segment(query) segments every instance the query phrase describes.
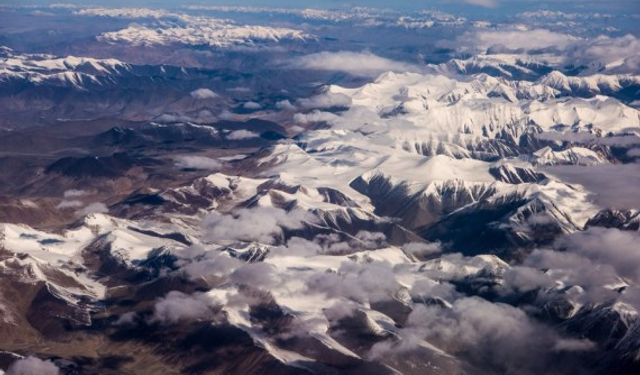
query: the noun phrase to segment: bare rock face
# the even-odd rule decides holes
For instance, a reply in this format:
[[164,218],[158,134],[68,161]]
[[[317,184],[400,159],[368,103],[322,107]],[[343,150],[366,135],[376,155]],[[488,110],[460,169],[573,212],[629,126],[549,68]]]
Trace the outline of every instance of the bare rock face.
[[615,228],[623,230],[627,230],[636,231],[640,230],[640,211],[631,209],[633,210],[606,210],[600,211],[597,215],[590,219],[587,225],[592,226],[610,228]]

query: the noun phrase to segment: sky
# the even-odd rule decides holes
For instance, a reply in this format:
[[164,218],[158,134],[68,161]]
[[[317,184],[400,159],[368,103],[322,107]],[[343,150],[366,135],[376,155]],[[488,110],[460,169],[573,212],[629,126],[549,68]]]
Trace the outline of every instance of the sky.
[[578,11],[582,10],[592,12],[597,11],[620,12],[640,12],[640,0],[610,0],[605,2],[598,0],[480,0],[351,0],[347,1],[335,0],[199,0],[0,0],[4,4],[37,4],[72,3],[86,6],[90,5],[113,6],[141,6],[178,7],[195,4],[263,6],[284,7],[345,8],[356,6],[366,6],[380,8],[409,9],[439,8],[467,12],[500,12],[519,11],[525,9],[553,9]]

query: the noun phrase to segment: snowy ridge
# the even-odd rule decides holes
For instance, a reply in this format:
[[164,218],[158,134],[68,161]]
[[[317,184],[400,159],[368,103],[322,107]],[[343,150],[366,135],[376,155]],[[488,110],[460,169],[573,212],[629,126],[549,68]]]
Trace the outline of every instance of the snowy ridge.
[[[276,175],[290,183],[316,187],[329,185],[348,196],[364,208],[374,205],[377,214],[402,218],[404,224],[412,228],[431,223],[473,205],[486,209],[526,202],[508,221],[524,227],[530,215],[546,214],[565,232],[580,230],[599,209],[590,201],[589,192],[539,174],[535,169],[536,165],[570,164],[575,165],[594,165],[608,162],[604,157],[587,148],[522,148],[523,139],[530,143],[538,132],[617,132],[640,127],[639,112],[613,99],[600,96],[588,99],[556,99],[554,89],[539,83],[517,82],[481,75],[462,81],[442,76],[386,73],[372,83],[353,89],[332,86],[320,96],[348,98],[348,109],[335,113],[313,112],[297,115],[298,121],[311,121],[320,117],[330,128],[309,131],[295,144],[280,144],[259,159],[264,176]],[[507,157],[500,162],[482,161]]]
[[291,29],[256,26],[238,26],[218,20],[205,19],[192,22],[187,27],[153,28],[137,25],[133,25],[119,31],[103,33],[97,39],[109,43],[125,43],[137,46],[154,45],[184,44],[189,45],[205,45],[222,48],[236,46],[252,46],[260,43],[275,42],[286,40],[301,41],[307,39],[307,35],[300,31]]
[[535,80],[542,76],[554,66],[560,63],[559,58],[553,55],[544,54],[535,56],[522,54],[480,54],[464,59],[453,59],[445,63],[430,67],[440,73],[450,75],[460,74],[469,75],[483,73],[498,77],[502,77],[512,79],[522,79]]
[[615,92],[628,87],[635,86],[640,86],[640,76],[628,74],[626,75],[612,75],[598,74],[587,76],[567,76],[558,71],[554,71],[541,78],[538,82],[547,86],[551,87],[569,95],[582,95],[586,94],[595,95],[610,93]]
[[301,9],[251,6],[205,5],[190,5],[185,8],[191,10],[201,10],[225,13],[256,13],[273,14],[297,16],[307,20],[333,23],[352,22],[362,27],[374,27],[378,26],[393,27],[402,27],[408,29],[421,29],[430,28],[436,25],[448,25],[452,26],[465,24],[467,20],[465,18],[440,11],[430,10],[424,10],[410,14],[403,14],[395,10],[363,7],[354,7],[348,10],[342,9],[327,9],[307,8]]
[[0,56],[0,82],[12,80],[26,80],[35,84],[46,84],[61,85],[80,88],[93,84],[99,85],[110,77],[124,74],[131,71],[132,66],[115,59],[99,59],[69,56],[61,58],[49,55],[37,54],[16,54],[12,51],[5,49]]
[[[401,156],[382,154],[395,151],[378,146],[366,152],[364,146],[333,149],[313,148],[307,153],[294,144],[283,144],[275,147],[269,157],[259,159],[262,166],[268,166],[263,175],[277,175],[289,184],[323,187],[330,186],[347,197],[365,212],[374,206],[375,214],[400,218],[406,227],[415,228],[434,223],[446,215],[477,205],[495,208],[521,201],[530,203],[514,213],[510,221],[516,226],[526,223],[530,214],[549,214],[551,220],[568,232],[580,229],[599,210],[590,202],[589,193],[557,181],[546,180],[546,176],[538,176],[531,165],[520,160],[513,160],[514,166],[501,162],[492,163],[471,159],[456,159],[443,155],[428,157],[408,153]],[[326,212],[344,212],[344,207],[336,210],[319,201],[313,201],[303,195],[279,192],[265,195],[257,201],[268,206],[273,205],[275,197],[282,207],[318,208]],[[522,170],[514,173],[515,165]],[[348,212],[355,212],[353,208],[348,208]],[[511,174],[503,168],[510,168]]]
[[142,8],[91,8],[79,10],[75,14],[81,16],[92,16],[140,19],[146,18],[164,21],[153,24],[133,24],[124,29],[111,32],[106,32],[98,36],[98,40],[110,43],[124,43],[138,46],[153,45],[183,44],[188,45],[204,45],[222,48],[237,46],[251,46],[261,43],[285,41],[285,40],[302,41],[311,37],[302,31],[288,28],[251,25],[238,25],[229,20],[189,15],[182,13],[172,13],[167,11]]
[[393,141],[392,147],[430,156],[441,154],[456,157],[494,158],[519,155],[522,151],[521,140],[542,131],[614,133],[640,127],[640,113],[610,97],[598,96],[588,99],[574,98],[568,99],[554,98],[555,89],[539,84],[524,82],[515,83],[481,74],[467,81],[459,81],[442,76],[386,73],[374,82],[359,88],[351,89],[332,86],[322,95],[348,97],[351,103],[348,110],[337,114],[318,111],[297,115],[296,120],[303,122],[327,122],[333,129],[308,133],[303,141],[308,150],[325,150],[330,147],[346,149],[366,139],[372,140],[375,148],[383,142]]
[[0,272],[6,277],[12,277],[20,282],[32,284],[43,283],[57,296],[71,304],[76,304],[81,296],[94,300],[104,297],[105,287],[93,279],[84,265],[81,253],[84,247],[90,244],[94,236],[89,228],[83,227],[74,230],[70,230],[61,235],[38,231],[24,225],[6,224],[0,224],[0,248],[10,256],[3,256],[0,262]]
[[610,73],[598,73],[598,69],[590,69],[579,75],[571,75],[561,72],[565,62],[555,54],[538,54],[534,55],[522,54],[497,54],[480,54],[464,59],[454,59],[438,65],[429,65],[429,69],[437,73],[451,76],[460,75],[487,74],[492,76],[518,80],[522,79],[538,83],[553,89],[563,95],[569,96],[590,97],[596,95],[614,95],[627,88],[637,88],[640,83],[640,77],[636,74],[617,74],[614,66],[601,68]]
[[586,148],[580,147],[573,147],[560,151],[553,151],[550,147],[546,147],[537,151],[532,154],[531,160],[534,165],[575,165],[590,166],[608,163],[608,160],[596,152]]
[[132,19],[139,18],[161,18],[170,16],[173,14],[165,10],[145,8],[85,8],[73,12],[73,14],[80,16],[114,17],[115,18],[128,18]]

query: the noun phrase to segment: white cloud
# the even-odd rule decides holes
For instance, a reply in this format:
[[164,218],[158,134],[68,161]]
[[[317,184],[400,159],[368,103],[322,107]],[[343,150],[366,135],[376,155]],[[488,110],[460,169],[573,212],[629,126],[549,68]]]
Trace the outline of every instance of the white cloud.
[[63,194],[64,198],[70,198],[83,196],[87,194],[88,193],[84,190],[70,189],[71,190],[66,190]]
[[[165,113],[160,115],[154,119],[155,122],[166,123],[178,123],[180,122],[185,123],[190,122],[200,124],[213,123],[218,119],[214,116],[212,112],[206,109],[202,109],[204,110],[199,111],[196,116],[190,116],[182,114],[175,114]],[[213,134],[217,134],[217,130],[212,127],[208,131]]]
[[203,170],[215,170],[219,169],[223,165],[217,160],[212,158],[201,156],[195,156],[186,155],[175,157],[176,166],[180,168],[185,168]]
[[63,200],[55,207],[59,209],[74,208],[82,207],[83,206],[83,202],[79,200]]
[[382,247],[387,245],[386,241],[386,237],[383,233],[379,232],[373,232],[361,230],[355,236],[358,241],[352,245],[356,247],[360,246],[368,249],[374,249]]
[[35,357],[29,356],[13,363],[6,372],[6,375],[59,375],[60,373],[59,369],[52,361],[44,361]]
[[494,8],[498,5],[498,1],[496,0],[463,0],[463,2],[472,5],[489,8]]
[[601,36],[578,43],[568,51],[568,61],[573,62],[577,65],[581,64],[586,65],[596,63],[607,67],[610,72],[625,73],[632,73],[637,74],[640,69],[640,39],[629,34],[624,36],[618,37]]
[[392,268],[388,263],[376,262],[360,264],[354,262],[348,261],[342,263],[337,272],[319,272],[310,276],[306,280],[306,285],[308,293],[319,293],[331,298],[337,298],[341,297],[363,303],[390,299],[393,294],[399,290],[399,286]]
[[247,139],[256,138],[260,136],[258,133],[251,131],[243,129],[239,130],[236,130],[229,133],[226,137],[231,140],[242,140]]
[[539,49],[552,48],[564,49],[578,40],[578,38],[565,34],[543,29],[537,29],[525,30],[513,28],[493,31],[485,30],[468,32],[462,35],[458,40],[462,45],[483,52],[489,49],[498,50],[502,49],[511,50],[523,50],[527,51]]
[[[627,73],[636,74],[640,68],[640,39],[630,34],[618,37],[614,37],[602,35],[589,38],[578,37],[565,33],[553,31],[543,28],[532,28],[522,25],[504,27],[492,30],[478,29],[464,33],[452,44],[443,43],[445,45],[468,52],[477,53],[528,53],[538,51],[543,51],[555,57],[548,60],[553,63],[570,64],[577,66],[587,66],[591,72],[599,72],[604,67],[607,73]],[[546,62],[548,57],[542,57]]]
[[392,60],[378,56],[370,52],[357,52],[344,51],[340,52],[322,52],[308,55],[297,58],[291,63],[291,67],[314,70],[327,71],[338,71],[360,76],[376,76],[382,73],[390,71],[399,72],[416,72],[420,69],[414,65],[409,64]]
[[54,16],[56,14],[49,12],[47,12],[39,10],[36,10],[29,13],[29,14],[33,16],[42,16],[46,17],[50,16]]
[[56,9],[74,9],[78,8],[78,5],[69,3],[54,3],[49,5],[49,8]]
[[154,119],[154,121],[162,123],[186,122],[193,121],[194,119],[190,117],[185,115],[163,114]]
[[439,253],[442,251],[440,242],[429,243],[417,242],[410,242],[402,246],[403,250],[410,254],[419,258],[423,258],[431,256]]
[[76,213],[81,216],[90,215],[88,214],[97,213],[108,213],[109,211],[108,207],[103,203],[99,202],[95,202],[88,205],[82,209],[77,211]]
[[327,92],[308,98],[303,98],[298,100],[297,103],[304,109],[324,109],[338,107],[350,107],[352,103],[352,99],[348,96],[344,94],[340,93],[333,93],[327,90]]
[[115,18],[124,18],[128,19],[143,18],[162,18],[171,16],[172,14],[166,11],[158,9],[140,8],[89,8],[83,9],[74,12],[75,15],[82,16],[108,17]]
[[519,14],[518,13],[518,17],[524,18],[535,19],[539,18],[544,19],[574,19],[579,17],[580,15],[576,13],[566,13],[561,11],[541,10],[536,10],[534,11],[526,11]]
[[135,324],[138,317],[136,313],[132,311],[123,314],[119,316],[117,320],[113,323],[116,327],[121,325],[126,326]]
[[311,256],[323,253],[323,248],[319,244],[300,237],[291,237],[287,242],[286,246],[277,247],[273,248],[270,254],[276,256],[280,255],[285,256]]
[[194,280],[211,276],[218,277],[225,277],[231,274],[237,268],[245,263],[224,253],[215,251],[205,251],[202,247],[194,246],[187,251],[191,254],[181,254],[187,257],[181,261],[185,264],[182,269],[188,277]]
[[246,87],[238,86],[240,87],[235,87],[226,89],[226,91],[236,93],[250,93],[252,90],[250,88]]
[[315,110],[310,113],[306,114],[302,113],[296,113],[293,118],[294,121],[301,124],[304,124],[316,122],[326,122],[330,123],[341,118],[337,115],[329,112],[326,112]]
[[212,308],[215,304],[214,300],[204,294],[197,293],[192,295],[188,295],[177,291],[171,291],[165,297],[160,299],[154,306],[154,312],[151,320],[166,323],[175,323],[184,320],[198,320],[210,318],[213,314]]
[[640,282],[640,253],[638,245],[640,240],[640,234],[632,231],[623,231],[612,228],[602,228],[594,227],[582,232],[579,232],[566,237],[561,238],[558,243],[559,246],[566,247],[568,252],[572,252],[598,263],[612,266],[618,274],[627,278]]
[[297,108],[288,100],[281,100],[283,101],[279,101],[275,104],[276,108],[281,109],[279,110],[295,111]]
[[[637,244],[640,240],[640,235],[636,232],[605,228],[593,227],[584,231],[565,236],[559,239],[552,250],[546,249],[536,249],[526,258],[522,267],[518,267],[505,273],[505,286],[515,287],[521,291],[533,290],[537,287],[548,287],[555,283],[570,286],[580,286],[583,292],[573,297],[583,303],[610,303],[616,300],[629,303],[640,309],[639,291],[637,285],[640,281],[640,255]],[[621,294],[608,286],[619,285],[624,280],[631,284]],[[543,268],[551,271],[542,273]]]
[[411,287],[410,294],[414,300],[425,300],[428,298],[440,298],[446,301],[451,301],[457,297],[457,293],[454,286],[447,282],[440,282],[427,278],[420,278],[414,282],[414,283]]
[[255,288],[267,288],[275,286],[278,282],[277,269],[271,264],[259,262],[260,263],[247,263],[236,269],[230,276],[230,280],[238,284],[243,284],[251,286]]
[[553,279],[547,274],[536,268],[515,266],[505,271],[504,276],[505,286],[510,288],[518,292],[526,292],[540,288],[553,286]]
[[624,209],[627,208],[633,208],[640,209],[640,189],[636,188],[640,185],[640,164],[606,164],[587,167],[583,166],[558,166],[545,168],[544,172],[561,179],[563,181],[583,185],[586,189],[594,194],[594,198],[597,203],[604,207]]
[[265,243],[272,243],[276,241],[278,237],[282,235],[282,228],[297,229],[302,228],[305,222],[314,221],[314,217],[310,214],[301,210],[293,210],[288,212],[277,208],[269,207],[258,207],[250,209],[242,209],[238,210],[232,214],[225,215],[215,212],[213,212],[204,219],[203,224],[205,238],[211,241],[235,241],[239,240],[248,241],[257,241]]
[[640,148],[632,148],[628,150],[626,154],[629,157],[640,157]]
[[576,339],[559,339],[554,345],[553,350],[558,351],[590,351],[596,348],[596,345],[592,341],[585,339],[580,340]]
[[262,108],[262,105],[256,102],[252,101],[250,101],[243,103],[243,109],[254,110],[258,110]]
[[78,198],[87,195],[88,193],[87,191],[74,189],[69,189],[71,190],[66,190],[63,194],[64,198],[55,208],[61,209],[78,208],[83,206],[84,204],[83,202],[77,199],[72,198]]
[[314,237],[312,241],[298,237],[293,237],[288,240],[285,246],[275,247],[271,249],[270,255],[281,256],[311,256],[321,254],[330,254],[335,255],[344,254],[348,254],[369,249],[376,249],[388,246],[385,234],[378,232],[372,232],[361,230],[352,238],[343,238],[339,235],[334,233],[330,234],[320,234]]
[[210,99],[217,98],[219,94],[217,94],[211,90],[206,88],[200,88],[195,90],[190,93],[191,97],[201,100],[206,99]]
[[[556,334],[549,328],[528,317],[524,311],[506,304],[494,303],[475,297],[457,299],[450,308],[444,307],[418,305],[409,316],[404,328],[399,332],[400,344],[392,345],[386,341],[374,345],[370,354],[377,356],[413,350],[425,339],[451,354],[462,355],[473,363],[497,369],[506,374],[530,374],[543,373],[555,360],[549,349],[578,351],[583,350],[590,350],[592,346],[570,342]],[[559,366],[555,366],[559,373],[564,373]]]

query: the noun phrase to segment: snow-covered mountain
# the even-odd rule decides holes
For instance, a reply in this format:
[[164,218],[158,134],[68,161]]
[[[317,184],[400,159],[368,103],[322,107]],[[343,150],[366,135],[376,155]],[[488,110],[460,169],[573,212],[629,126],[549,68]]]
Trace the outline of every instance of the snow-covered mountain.
[[122,43],[136,46],[155,45],[186,45],[205,46],[222,48],[246,46],[284,41],[303,41],[312,37],[303,31],[289,28],[252,25],[239,25],[231,20],[214,18],[140,8],[87,8],[74,12],[78,16],[123,18],[128,19],[150,19],[160,21],[152,24],[133,24],[121,30],[103,33],[96,38],[100,41],[110,43]]
[[113,58],[107,59],[99,59],[86,57],[66,56],[62,57],[45,54],[39,54],[19,53],[6,47],[0,47],[0,84],[3,88],[3,92],[10,92],[14,90],[25,90],[25,86],[61,88],[82,91],[91,93],[97,91],[109,89],[120,89],[135,88],[142,89],[151,82],[155,84],[166,83],[171,80],[174,85],[176,80],[187,81],[207,77],[211,72],[174,66],[162,65],[138,65],[126,63]]
[[640,88],[640,76],[628,74],[626,75],[612,75],[598,74],[586,76],[568,76],[558,71],[554,71],[538,79],[539,82],[555,89],[568,96],[584,96],[588,97],[598,95],[605,95],[623,98],[628,100],[633,98]]
[[298,115],[297,120],[304,122],[325,122],[332,125],[332,129],[319,131],[306,135],[304,142],[308,149],[328,152],[333,148],[346,148],[345,143],[355,144],[373,140],[374,147],[383,147],[386,142],[389,148],[429,156],[441,154],[456,158],[471,158],[488,160],[530,152],[543,145],[535,141],[536,134],[540,132],[610,134],[620,133],[640,126],[639,111],[611,98],[603,96],[589,98],[560,98],[555,89],[540,83],[513,81],[481,75],[462,81],[435,75],[405,74],[388,73],[380,77],[374,82],[359,88],[349,89],[331,86],[322,96],[343,98],[349,109],[339,113],[316,111]]
[[[150,324],[175,325],[200,320],[217,322],[242,332],[266,359],[286,368],[312,372],[377,369],[375,373],[474,373],[488,364],[465,353],[478,347],[423,328],[423,312],[464,325],[464,309],[498,308],[529,329],[546,333],[534,345],[556,345],[559,352],[571,356],[603,346],[602,368],[617,368],[618,363],[634,363],[637,351],[637,311],[630,302],[635,281],[612,272],[601,285],[572,274],[565,264],[533,248],[554,245],[555,240],[605,227],[633,232],[637,214],[610,212],[593,201],[589,189],[546,174],[545,167],[595,167],[617,162],[606,146],[553,141],[549,134],[580,139],[580,134],[603,139],[623,135],[640,127],[638,111],[610,97],[566,98],[543,82],[511,81],[482,74],[459,80],[442,76],[388,73],[359,88],[330,87],[308,100],[292,119],[302,125],[324,124],[301,133],[295,140],[281,140],[248,154],[217,160],[214,167],[223,169],[178,186],[132,192],[83,217],[61,233],[42,231],[24,225],[2,224],[2,273],[19,285],[37,285],[43,297],[31,300],[32,308],[24,310],[22,302],[2,301],[8,324],[35,313],[47,322],[56,318],[33,309],[50,305],[74,327],[93,326],[110,313],[114,330]],[[194,124],[152,125],[135,131],[118,128],[99,135],[93,142],[148,147],[172,134],[207,134],[207,144],[226,132]],[[46,69],[77,69],[85,64],[53,60]],[[84,205],[66,196],[58,205],[64,213]],[[610,302],[588,303],[595,290],[611,293]],[[153,298],[129,303],[123,289]],[[99,301],[126,299],[98,312]],[[52,334],[50,325],[29,324],[38,332]],[[87,178],[76,173],[53,171],[64,178]],[[330,107],[313,108],[309,103],[330,103]],[[564,328],[555,332],[547,324],[559,324]],[[135,167],[136,159],[129,159],[127,170]],[[533,310],[530,317],[518,308]],[[119,74],[114,66],[107,74]],[[238,175],[223,171],[246,171]]]
[[40,118],[69,119],[86,119],[119,113],[121,117],[136,121],[142,118],[149,120],[167,113],[187,111],[193,113],[196,118],[209,119],[214,116],[210,112],[225,102],[225,98],[209,89],[204,96],[192,94],[212,85],[219,73],[214,70],[209,70],[166,65],[140,65],[126,63],[116,59],[103,59],[69,56],[61,57],[45,54],[20,53],[3,47],[0,51],[0,110],[9,122],[15,122],[29,126]]
[[572,97],[592,97],[598,95],[612,96],[626,102],[632,102],[640,88],[640,77],[635,74],[595,73],[587,71],[578,75],[573,70],[563,71],[563,65],[555,55],[539,55],[535,56],[520,54],[483,54],[473,56],[466,59],[453,59],[445,63],[429,67],[435,72],[447,74],[458,74],[469,75],[482,73],[496,77],[501,77],[509,79],[533,81],[557,90],[562,95]]
[[0,84],[7,84],[13,81],[23,80],[38,85],[49,85],[73,87],[80,89],[93,86],[98,86],[106,82],[112,81],[115,77],[131,73],[133,66],[114,59],[99,59],[69,56],[65,57],[58,57],[42,54],[19,54],[6,47],[0,47]]
[[211,20],[207,19],[203,21],[192,22],[186,27],[156,28],[134,25],[118,31],[101,34],[98,38],[101,41],[109,43],[124,43],[136,46],[177,44],[196,45],[205,45],[213,47],[226,47],[256,45],[262,43],[285,41],[303,41],[309,37],[301,31],[283,28],[277,28],[257,26],[240,26],[230,25],[223,21]]

